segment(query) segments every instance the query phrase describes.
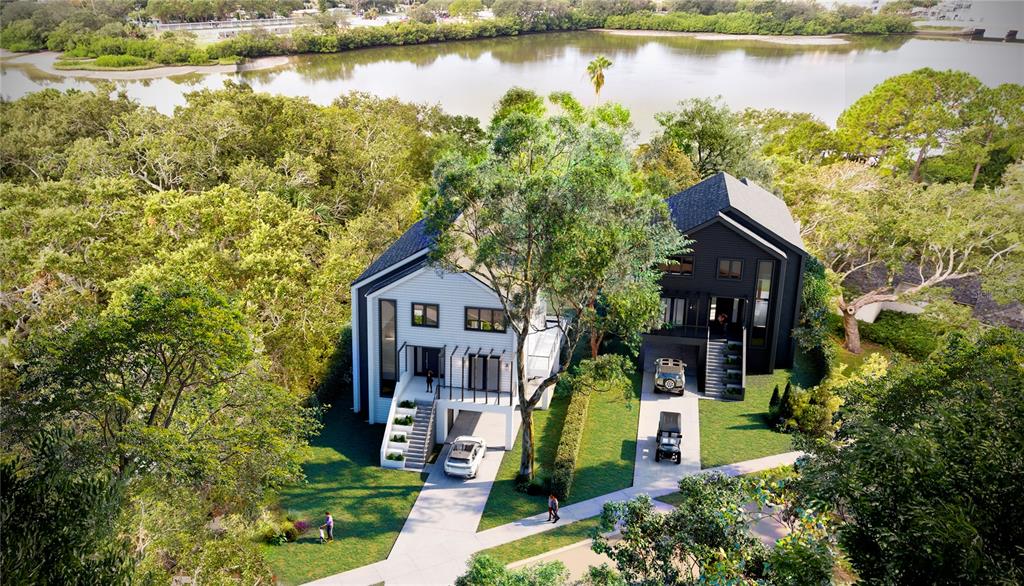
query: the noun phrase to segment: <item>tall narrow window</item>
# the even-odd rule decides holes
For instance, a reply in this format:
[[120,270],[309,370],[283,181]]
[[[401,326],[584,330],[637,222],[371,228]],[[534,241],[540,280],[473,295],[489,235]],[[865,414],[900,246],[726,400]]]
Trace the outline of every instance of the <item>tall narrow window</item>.
[[685,325],[686,321],[686,308],[687,304],[686,299],[677,298],[673,300],[673,309],[672,324],[676,326]]
[[398,379],[396,303],[394,300],[382,300],[379,303],[380,330],[379,335],[380,369],[380,397],[393,397],[396,384]]
[[757,262],[757,277],[755,287],[754,306],[751,335],[751,344],[757,346],[764,346],[767,341],[767,326],[770,307],[770,301],[773,276],[774,262],[769,260],[762,260]]
[[662,320],[663,324],[668,324],[671,322],[672,302],[673,301],[671,298],[661,297],[662,316]]

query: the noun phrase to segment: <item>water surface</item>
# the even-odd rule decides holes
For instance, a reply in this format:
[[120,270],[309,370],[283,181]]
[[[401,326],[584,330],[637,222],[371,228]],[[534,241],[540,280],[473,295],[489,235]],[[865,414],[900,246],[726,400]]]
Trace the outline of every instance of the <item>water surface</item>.
[[[637,127],[646,135],[654,126],[653,114],[670,109],[684,98],[720,95],[733,108],[755,107],[810,112],[832,125],[842,110],[887,77],[925,67],[966,70],[991,86],[1007,82],[1024,83],[1024,44],[913,37],[858,37],[843,45],[783,45],[751,40],[702,40],[689,36],[633,35],[588,31],[402,47],[387,47],[293,58],[287,65],[268,70],[119,82],[130,97],[167,113],[185,102],[185,93],[202,88],[219,88],[228,79],[250,83],[256,90],[291,96],[303,96],[318,104],[327,104],[340,94],[355,90],[417,102],[440,104],[446,111],[488,119],[496,100],[511,86],[521,86],[545,93],[568,90],[591,104],[595,98],[585,72],[587,63],[597,55],[607,55],[613,63],[600,99],[620,102],[632,110]],[[32,67],[6,65],[0,68],[0,93],[9,100],[43,88],[90,88],[96,80],[50,76]]]

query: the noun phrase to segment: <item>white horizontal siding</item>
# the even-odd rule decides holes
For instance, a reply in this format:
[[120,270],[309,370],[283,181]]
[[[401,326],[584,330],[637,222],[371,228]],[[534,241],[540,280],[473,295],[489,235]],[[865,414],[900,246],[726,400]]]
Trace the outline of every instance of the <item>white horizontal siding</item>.
[[[374,406],[371,421],[380,422],[385,418],[392,399],[379,397],[379,346],[377,340],[379,332],[379,300],[387,299],[396,301],[398,347],[406,346],[445,347],[449,356],[454,350],[460,358],[468,346],[474,354],[478,349],[499,356],[504,351],[500,385],[502,392],[511,389],[514,369],[515,336],[511,331],[499,333],[464,330],[465,307],[474,307],[501,309],[501,305],[495,293],[470,276],[462,273],[440,273],[429,266],[388,287],[367,296],[368,358],[370,393]],[[412,326],[412,306],[414,302],[439,305],[438,328]],[[399,372],[402,382],[413,375],[413,358],[411,350],[403,350],[399,356]],[[454,386],[462,386],[461,374],[464,370],[457,362],[449,375]],[[446,355],[444,368],[448,369],[448,360]]]

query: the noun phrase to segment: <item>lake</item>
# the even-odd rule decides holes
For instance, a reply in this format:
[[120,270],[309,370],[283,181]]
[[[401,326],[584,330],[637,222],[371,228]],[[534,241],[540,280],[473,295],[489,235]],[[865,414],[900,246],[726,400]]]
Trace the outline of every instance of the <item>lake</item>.
[[[595,98],[585,71],[588,61],[603,53],[613,62],[600,100],[620,102],[631,109],[636,126],[644,136],[654,129],[653,114],[671,109],[684,98],[720,95],[733,108],[752,107],[811,112],[829,124],[851,103],[887,77],[925,67],[967,70],[987,84],[1024,83],[1024,44],[900,36],[890,37],[849,37],[847,44],[793,45],[756,40],[703,40],[698,37],[587,31],[401,47],[384,47],[327,55],[299,56],[271,69],[238,73],[214,73],[118,82],[132,98],[170,114],[189,91],[221,87],[226,80],[244,81],[259,91],[291,96],[304,96],[318,104],[326,104],[342,93],[361,91],[422,103],[439,104],[448,112],[488,119],[497,99],[511,86],[521,86],[545,93],[568,90],[590,104]],[[0,94],[9,100],[46,87],[89,89],[95,80],[53,76],[33,67],[7,64],[0,67]]]

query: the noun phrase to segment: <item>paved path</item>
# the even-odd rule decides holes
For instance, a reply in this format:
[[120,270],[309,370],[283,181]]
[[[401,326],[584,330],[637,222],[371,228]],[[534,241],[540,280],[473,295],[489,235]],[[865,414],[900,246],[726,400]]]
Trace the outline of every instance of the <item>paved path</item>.
[[[342,585],[371,585],[385,582],[388,586],[413,585],[453,584],[456,578],[465,572],[467,563],[471,556],[478,551],[534,535],[562,525],[598,515],[606,502],[627,500],[644,493],[653,497],[662,496],[675,491],[676,487],[659,487],[650,491],[632,487],[563,507],[561,513],[562,521],[557,524],[546,522],[546,512],[478,533],[464,532],[447,533],[444,547],[429,546],[429,555],[420,555],[419,551],[407,550],[396,555],[395,550],[386,560],[312,582],[315,586]],[[782,454],[705,470],[704,473],[719,472],[733,476],[792,464],[802,452],[790,452]]]

